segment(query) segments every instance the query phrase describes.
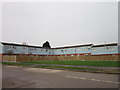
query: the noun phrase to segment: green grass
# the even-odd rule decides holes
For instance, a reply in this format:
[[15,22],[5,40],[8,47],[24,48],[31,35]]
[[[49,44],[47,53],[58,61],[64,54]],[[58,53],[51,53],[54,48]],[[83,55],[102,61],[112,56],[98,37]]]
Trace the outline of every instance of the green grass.
[[[43,68],[57,68],[70,69],[79,69],[83,70],[87,69],[91,70],[95,70],[95,68],[91,68],[81,67],[70,67],[62,66],[58,66],[44,65],[37,65],[32,67]],[[7,62],[5,62],[1,63],[7,65],[20,66],[29,66],[33,64],[20,63],[8,62]]]
[[52,64],[65,65],[77,65],[90,66],[99,66],[112,67],[118,67],[119,64],[120,66],[120,61],[35,61],[31,62],[21,62],[24,63],[37,64]]
[[[58,66],[44,65],[37,65],[32,67],[41,68],[54,68],[61,69],[59,68],[66,69],[73,69],[76,70],[74,69],[79,70],[77,69],[82,70],[98,70],[96,68],[92,68],[82,67],[70,67],[62,66]],[[24,63],[25,64],[21,63],[8,62],[3,62],[2,64],[16,66],[28,66],[32,64],[26,64]]]

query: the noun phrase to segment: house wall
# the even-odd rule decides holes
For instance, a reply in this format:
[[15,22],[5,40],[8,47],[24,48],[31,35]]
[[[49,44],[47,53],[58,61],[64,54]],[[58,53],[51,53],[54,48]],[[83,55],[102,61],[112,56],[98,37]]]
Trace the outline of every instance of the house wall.
[[[70,48],[54,49],[48,49],[35,47],[21,46],[5,45],[0,44],[0,53],[2,53],[4,54],[3,59],[3,61],[15,61],[13,62],[20,61],[42,61],[40,60],[45,61],[47,60],[52,61],[73,61],[71,60],[80,61],[86,61],[84,60],[89,61],[89,60],[94,61],[100,61],[104,60],[108,61],[113,60],[111,61],[115,60],[114,61],[120,60],[120,55],[119,51],[120,53],[120,48],[117,47],[119,46],[110,46],[94,47],[89,46],[75,47]],[[2,54],[1,55],[1,61],[2,59]]]
[[102,47],[92,47],[91,54],[94,55],[108,54],[118,54],[118,46],[104,46]]
[[27,54],[25,55],[29,54],[33,54],[34,56],[34,54],[43,55],[47,55],[51,52],[50,51],[49,49],[39,48],[32,47],[20,46],[4,45],[3,48],[3,53],[6,54]]
[[74,55],[79,54],[77,55],[82,54],[90,54],[91,52],[91,46],[83,46],[85,47],[80,47],[70,48],[58,49],[54,49],[54,55],[68,55],[66,56],[70,55]]

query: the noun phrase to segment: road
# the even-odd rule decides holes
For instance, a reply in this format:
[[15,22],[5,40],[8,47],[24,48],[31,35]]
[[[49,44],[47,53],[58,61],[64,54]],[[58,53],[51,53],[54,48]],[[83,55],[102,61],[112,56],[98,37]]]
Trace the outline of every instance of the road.
[[77,72],[65,70],[55,70],[51,69],[37,68],[24,67],[18,66],[11,66],[3,65],[2,69],[3,71],[2,75],[3,77],[3,83],[2,81],[3,88],[118,88],[118,84],[120,84],[120,82],[118,82],[118,75],[112,74],[107,74],[93,73],[81,72]]

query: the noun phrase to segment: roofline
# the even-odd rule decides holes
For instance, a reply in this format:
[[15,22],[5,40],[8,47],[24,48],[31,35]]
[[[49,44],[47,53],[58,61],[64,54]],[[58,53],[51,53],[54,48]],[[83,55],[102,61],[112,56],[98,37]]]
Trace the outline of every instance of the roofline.
[[108,44],[104,44],[94,45],[91,47],[97,47],[110,46],[117,46],[119,44],[117,43],[110,43]]
[[26,45],[20,44],[12,43],[0,42],[1,44],[6,45],[12,45],[17,46],[21,46],[32,47],[41,48],[43,47],[38,46]]
[[70,48],[81,47],[88,46],[92,46],[94,44],[86,44],[82,45],[71,46],[59,47],[51,48],[54,49],[59,49]]
[[1,44],[6,45],[10,45],[19,46],[32,47],[38,48],[49,49],[58,49],[71,48],[81,47],[88,46],[97,47],[110,46],[117,46],[118,44],[119,43],[115,43],[101,44],[97,45],[89,44],[80,45],[72,46],[58,47],[52,48],[46,48],[38,46],[26,45],[13,43],[4,42],[0,42]]

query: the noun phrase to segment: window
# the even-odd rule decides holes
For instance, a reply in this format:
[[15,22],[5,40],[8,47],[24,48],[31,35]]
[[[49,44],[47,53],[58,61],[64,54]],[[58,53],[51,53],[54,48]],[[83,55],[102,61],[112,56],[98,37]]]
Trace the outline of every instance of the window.
[[61,50],[62,52],[64,51],[62,50]]
[[89,50],[90,50],[90,48],[86,48]]
[[96,48],[92,48],[93,51],[96,51],[98,49]]

